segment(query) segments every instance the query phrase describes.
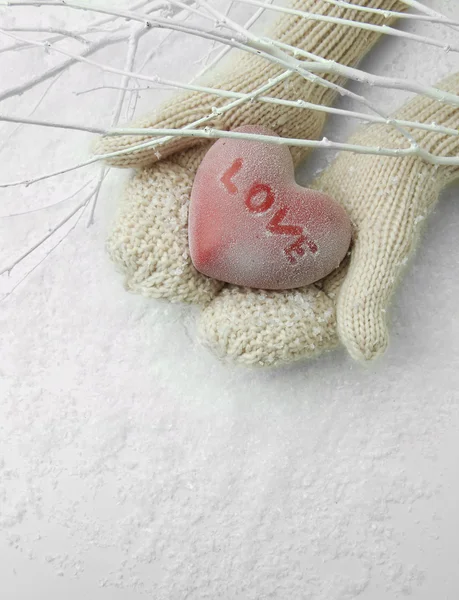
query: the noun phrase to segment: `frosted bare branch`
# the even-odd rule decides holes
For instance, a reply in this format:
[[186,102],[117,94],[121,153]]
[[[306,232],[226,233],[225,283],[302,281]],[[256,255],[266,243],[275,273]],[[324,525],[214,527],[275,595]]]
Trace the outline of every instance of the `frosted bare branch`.
[[[77,191],[43,207],[9,213],[3,217],[24,215],[54,207],[83,195],[76,207],[71,210],[46,234],[37,236],[37,241],[0,272],[8,272],[32,254],[54,234],[74,219],[70,232],[85,213],[88,217],[88,224],[92,224],[108,169],[90,167],[100,160],[145,148],[159,146],[177,136],[216,139],[220,137],[254,139],[276,144],[314,148],[328,148],[359,153],[389,156],[418,156],[435,165],[458,165],[459,157],[437,156],[427,151],[416,143],[415,130],[436,132],[453,137],[459,135],[459,130],[436,123],[394,119],[362,93],[356,93],[328,79],[330,75],[353,80],[367,85],[421,94],[440,102],[459,107],[459,96],[423,84],[416,80],[378,75],[327,60],[320,56],[253,33],[252,27],[266,11],[340,24],[403,39],[406,43],[429,45],[435,50],[458,52],[459,47],[445,45],[443,39],[400,30],[388,25],[375,25],[287,8],[270,0],[229,0],[222,9],[212,0],[144,0],[113,5],[106,2],[73,0],[11,0],[0,3],[5,13],[14,14],[18,7],[27,7],[59,13],[63,9],[86,17],[73,27],[66,19],[65,26],[35,27],[28,21],[1,24],[0,35],[13,41],[0,47],[0,58],[15,52],[42,52],[58,58],[58,62],[5,89],[0,89],[0,122],[18,125],[10,129],[2,144],[10,143],[21,128],[41,127],[101,135],[152,135],[150,139],[120,151],[76,161],[66,167],[50,165],[48,173],[40,172],[8,182],[0,182],[0,187],[26,186],[89,167],[89,172]],[[407,140],[404,148],[363,147],[334,140],[309,140],[236,133],[208,127],[215,117],[250,102],[268,103],[303,110],[312,110],[396,128]],[[222,106],[178,129],[120,127],[119,121],[132,118],[141,92],[159,89],[187,90],[227,99]],[[100,84],[90,86],[82,80],[81,86],[71,92],[76,101],[89,92],[115,92],[107,111],[109,118],[103,126],[76,119],[68,120],[52,113],[38,117],[34,113],[55,88],[60,77],[76,66],[101,73]],[[204,85],[201,78],[233,49],[254,54],[279,67],[279,75],[246,93]],[[168,45],[187,36],[208,40],[208,48],[198,63],[200,67],[186,82],[164,77],[157,73],[155,62]],[[369,109],[369,113],[358,110],[323,106],[298,97],[278,98],[271,95],[276,85],[298,75],[308,81],[328,88]],[[459,23],[415,0],[402,0],[411,10],[406,13],[357,5],[348,0],[322,0],[330,4],[359,12],[377,14],[388,20],[394,18],[421,23],[432,23],[457,30]],[[34,93],[42,84],[48,84],[37,103],[35,98],[25,110],[15,109],[11,100]],[[253,7],[252,14],[242,23],[232,16],[238,6]],[[116,65],[106,59],[105,48],[116,48]],[[60,244],[61,239],[42,260]]]

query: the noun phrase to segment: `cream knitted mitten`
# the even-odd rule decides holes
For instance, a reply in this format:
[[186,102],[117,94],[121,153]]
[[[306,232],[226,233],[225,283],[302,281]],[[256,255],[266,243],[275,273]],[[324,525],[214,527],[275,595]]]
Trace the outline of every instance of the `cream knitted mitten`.
[[[226,285],[198,274],[190,261],[187,242],[187,204],[195,171],[209,144],[192,138],[176,139],[161,148],[161,155],[170,157],[137,172],[129,183],[114,229],[108,241],[109,252],[124,274],[127,289],[152,297],[205,304],[200,324],[201,337],[218,355],[251,365],[274,365],[316,355],[338,344],[335,303],[337,297],[338,330],[341,339],[354,357],[368,359],[380,354],[387,342],[384,311],[402,264],[414,245],[419,219],[433,204],[442,185],[454,176],[455,170],[442,168],[437,170],[418,159],[341,155],[315,185],[345,204],[357,229],[349,273],[345,264],[321,283],[298,290],[271,292]],[[277,24],[270,36],[345,64],[355,64],[377,40],[378,34],[348,27],[284,16]],[[285,137],[318,138],[323,125],[323,113],[255,103],[227,113],[213,122],[212,126],[229,129],[245,123],[266,125]],[[209,85],[245,92],[255,89],[281,71],[258,57],[242,54],[231,70],[217,73]],[[198,94],[185,94],[160,111],[159,115],[136,124],[145,127],[179,127],[210,113],[223,100]],[[334,92],[292,76],[287,90],[282,83],[271,92],[273,96],[295,98],[326,104],[333,102]],[[455,110],[423,99],[417,99],[403,110],[404,118],[425,119],[454,124]],[[372,13],[360,13],[317,0],[298,0],[292,5],[306,11],[380,23],[380,18]],[[374,125],[357,134],[356,142],[382,146],[400,143],[400,136]],[[100,138],[95,151],[100,154],[128,147],[149,138],[124,136]],[[110,161],[117,166],[142,166],[158,161],[154,151],[144,149]],[[422,134],[422,143],[440,153],[454,152],[451,139],[433,134]],[[361,0],[359,4],[386,9],[403,10],[404,4],[388,0]],[[292,154],[296,163],[304,156],[303,152],[293,148]],[[445,83],[454,91],[458,91],[457,77]],[[395,187],[387,188],[389,175]]]
[[[435,166],[418,157],[386,157],[370,155],[353,156],[348,153],[341,153],[333,164],[315,183],[316,187],[330,194],[345,206],[354,224],[355,232],[350,264],[337,297],[337,320],[339,337],[354,358],[364,360],[373,359],[386,349],[388,342],[386,319],[386,309],[404,267],[415,249],[425,218],[435,205],[442,189],[459,176],[459,166]],[[418,95],[399,111],[395,117],[403,120],[432,123],[459,130],[459,107],[441,103]],[[459,156],[459,137],[407,128],[420,146],[435,156]],[[353,136],[351,143],[393,148],[409,146],[406,140],[394,129],[376,125],[363,128]],[[438,83],[437,88],[459,95],[459,72]],[[329,284],[326,280],[323,287],[326,292]]]
[[[435,166],[417,157],[389,157],[369,155],[354,155],[343,151],[326,171],[311,186],[329,194],[346,208],[354,225],[353,245],[349,258],[335,271],[321,282],[300,290],[287,292],[271,292],[226,286],[217,298],[206,307],[201,318],[201,331],[204,339],[219,356],[229,356],[246,364],[278,364],[300,358],[313,356],[335,346],[339,339],[356,360],[371,360],[384,352],[388,343],[386,310],[401,273],[415,249],[425,218],[437,201],[441,190],[459,176],[459,167]],[[418,95],[397,113],[396,119],[432,123],[459,130],[459,110],[454,106],[442,104]],[[387,147],[406,147],[407,143],[400,133],[381,125],[364,126],[349,141],[354,144]],[[408,129],[422,147],[437,156],[457,156],[459,152],[459,136]],[[437,85],[440,89],[459,95],[459,73],[449,77]]]

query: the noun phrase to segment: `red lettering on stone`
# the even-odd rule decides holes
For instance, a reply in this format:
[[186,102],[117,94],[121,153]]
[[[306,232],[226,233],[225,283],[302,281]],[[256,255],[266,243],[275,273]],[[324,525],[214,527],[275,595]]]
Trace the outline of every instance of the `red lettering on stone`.
[[241,158],[237,158],[233,163],[231,167],[225,172],[221,178],[221,181],[224,185],[229,193],[233,195],[238,192],[236,185],[232,182],[232,178],[238,173],[242,166],[243,162]]
[[[290,264],[296,264],[298,257],[304,256],[307,247],[314,255],[318,250],[317,245],[304,234],[301,226],[283,223],[288,211],[287,207],[283,206],[278,209],[270,220],[266,227],[268,231],[274,234],[296,236],[296,240],[283,250]],[[245,200],[245,205],[251,213],[264,213],[271,209],[275,201],[275,196],[270,186],[262,183],[254,183],[249,190]],[[242,159],[238,158],[233,163],[229,169],[222,175],[221,180],[230,195],[238,194],[238,189],[232,180],[242,167],[243,163]]]
[[287,225],[281,224],[286,215],[288,211],[288,207],[281,207],[274,215],[268,224],[267,229],[272,233],[286,235],[294,235],[296,236],[301,235],[303,230],[302,227],[293,225]]
[[310,251],[314,254],[318,251],[318,248],[316,244],[311,240],[307,238],[306,239],[306,243]]
[[[270,186],[260,183],[254,183],[250,189],[246,198],[245,203],[250,212],[257,213],[262,213],[268,211],[272,206],[275,200],[275,197]],[[254,203],[254,198],[261,194],[265,194],[265,199],[261,203],[257,204]]]
[[291,264],[295,264],[297,261],[297,257],[293,255],[304,256],[305,252],[304,243],[314,255],[318,249],[316,244],[305,236],[301,235],[296,241],[289,246],[284,249],[286,255],[288,260]]

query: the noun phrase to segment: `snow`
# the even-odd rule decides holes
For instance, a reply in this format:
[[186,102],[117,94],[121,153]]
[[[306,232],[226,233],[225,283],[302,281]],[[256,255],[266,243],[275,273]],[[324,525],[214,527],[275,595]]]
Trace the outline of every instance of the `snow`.
[[[103,600],[186,600],[199,599],[383,600],[406,596],[417,600],[456,599],[458,586],[457,435],[459,424],[459,349],[457,232],[459,227],[459,187],[450,187],[427,224],[425,234],[390,311],[392,338],[388,353],[378,362],[362,368],[340,349],[316,361],[268,371],[252,371],[221,364],[194,340],[196,310],[128,295],[104,252],[104,241],[125,174],[112,171],[104,184],[93,227],[87,228],[83,219],[58,248],[0,305],[0,554],[3,599],[57,598]],[[1,180],[19,178],[65,166],[85,157],[90,135],[23,127],[1,151]],[[394,39],[385,40],[364,66],[373,72],[410,77],[431,83],[459,66],[457,55]],[[78,199],[45,211],[0,220],[1,265],[8,263],[78,204]],[[89,169],[30,186],[1,190],[2,215],[48,205],[76,191],[98,171]],[[106,125],[116,90],[73,97],[63,76],[39,114]],[[5,87],[40,68],[39,60],[18,52],[5,74]],[[404,93],[371,88],[369,96],[391,111],[408,95]],[[38,260],[30,258],[0,281],[2,294],[12,288]],[[82,88],[101,85],[100,73],[78,66],[71,74]],[[437,36],[452,44],[458,32],[418,23],[403,27]],[[332,150],[316,154],[299,177],[303,182],[332,158]],[[352,123],[336,117],[324,132],[329,139],[346,138]],[[427,3],[459,20],[459,7],[445,0]],[[184,61],[173,61],[170,54],[165,69],[177,68],[176,79],[185,77]],[[18,114],[26,114],[26,97],[16,100]],[[152,95],[138,105],[141,113]],[[116,62],[113,49],[104,56]],[[15,126],[3,126],[7,136]],[[12,101],[1,110],[12,110]]]

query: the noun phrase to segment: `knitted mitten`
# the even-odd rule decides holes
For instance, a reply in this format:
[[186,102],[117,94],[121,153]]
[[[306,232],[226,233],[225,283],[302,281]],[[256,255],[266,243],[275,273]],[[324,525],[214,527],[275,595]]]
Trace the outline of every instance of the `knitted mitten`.
[[[350,257],[335,271],[321,282],[303,289],[283,292],[271,292],[226,286],[217,298],[204,309],[200,325],[201,334],[205,342],[220,356],[229,356],[245,364],[277,364],[316,355],[336,345],[339,339],[356,360],[370,360],[382,353],[388,344],[386,310],[400,275],[413,252],[426,216],[433,208],[442,189],[459,176],[459,166],[435,166],[418,157],[390,157],[370,155],[359,155],[343,152],[311,186],[328,194],[345,206],[354,225],[354,238]],[[455,106],[447,105],[418,95],[397,113],[396,119],[432,123],[459,130],[459,109]],[[397,131],[382,125],[363,126],[349,141],[353,144],[394,148],[407,146],[406,139]],[[414,129],[408,129],[421,147],[438,156],[457,156],[459,152],[459,137]],[[459,95],[459,72],[439,83],[436,87]]]
[[[337,300],[337,320],[339,337],[354,358],[365,360],[375,358],[386,349],[388,342],[386,319],[386,309],[403,269],[416,247],[422,224],[436,203],[443,188],[459,176],[459,166],[440,166],[431,164],[418,157],[385,157],[369,155],[354,156],[343,152],[330,169],[319,178],[315,185],[331,195],[345,206],[355,227],[355,233],[349,270],[343,281]],[[403,120],[432,123],[459,130],[459,108],[418,95],[399,111],[395,117]],[[407,128],[420,146],[435,156],[459,156],[459,136]],[[406,139],[394,129],[377,125],[365,127],[354,136],[351,143],[392,148],[409,146]],[[459,72],[438,83],[437,88],[459,95]]]
[[[228,356],[244,364],[277,364],[316,355],[338,343],[334,301],[338,297],[338,329],[341,339],[355,358],[371,358],[379,353],[387,343],[384,310],[402,263],[413,247],[419,219],[434,202],[442,185],[455,174],[452,169],[436,169],[416,158],[394,158],[342,155],[315,185],[345,205],[356,227],[350,270],[339,293],[347,268],[346,263],[320,284],[285,292],[254,290],[223,284],[197,273],[190,261],[187,240],[187,204],[195,171],[209,144],[192,138],[176,139],[161,148],[161,155],[170,157],[136,173],[130,182],[108,245],[111,256],[124,273],[127,288],[152,297],[206,304],[200,323],[201,338],[221,357]],[[350,27],[283,16],[270,36],[345,64],[355,64],[376,41],[378,34]],[[266,125],[285,137],[317,138],[325,119],[322,113],[265,104],[253,103],[216,117],[211,126],[228,129],[244,124]],[[248,93],[280,73],[280,69],[253,55],[241,55],[232,70],[216,75],[209,85]],[[156,119],[144,119],[139,125],[146,127],[180,127],[210,113],[223,100],[199,94],[185,94],[162,110]],[[302,99],[323,104],[332,103],[334,92],[294,76],[287,89],[283,83],[271,91],[273,96]],[[319,0],[297,0],[292,6],[307,11],[376,23],[383,22],[379,15],[336,6]],[[403,110],[403,118],[454,122],[454,109],[422,99],[417,99]],[[371,126],[358,133],[354,142],[385,146],[400,143],[399,135],[379,126]],[[123,136],[101,138],[95,149],[100,154],[125,148],[150,138]],[[109,161],[118,166],[147,165],[158,160],[154,150],[143,149]],[[412,132],[421,143],[439,154],[453,151],[450,138],[434,134],[421,134]],[[360,0],[359,4],[378,8],[404,10],[401,3],[388,0]],[[297,164],[304,152],[293,148],[292,154]],[[387,199],[388,173],[395,185]],[[445,83],[457,92],[457,78]]]

